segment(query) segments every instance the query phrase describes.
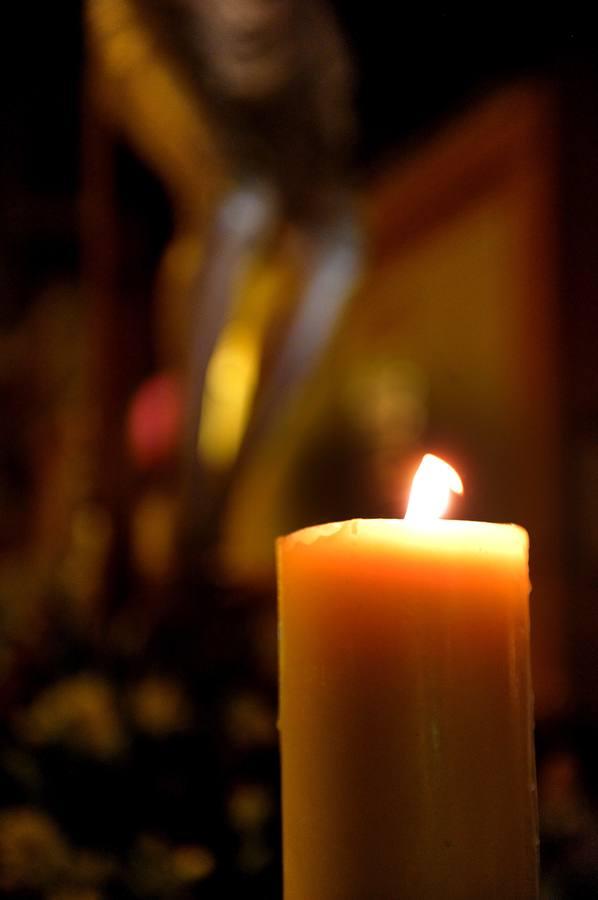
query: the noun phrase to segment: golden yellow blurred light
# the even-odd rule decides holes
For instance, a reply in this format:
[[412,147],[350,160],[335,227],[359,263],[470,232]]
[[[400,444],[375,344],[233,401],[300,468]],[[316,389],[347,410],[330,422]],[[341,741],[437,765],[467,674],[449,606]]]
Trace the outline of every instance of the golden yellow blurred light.
[[463,485],[460,477],[453,467],[438,457],[431,454],[425,454],[414,477],[405,518],[413,522],[426,521],[442,517],[447,510],[451,493],[463,494]]
[[267,253],[250,262],[246,270],[240,272],[236,283],[232,314],[217,343],[208,365],[201,407],[201,417],[197,438],[197,454],[204,464],[214,469],[224,470],[233,463],[241,447],[250,419],[259,386],[266,332],[273,316],[284,300],[285,290],[289,277],[288,271],[274,265]]
[[253,330],[244,323],[238,322],[230,325],[211,359],[206,376],[206,387],[204,392],[202,416],[198,437],[198,450],[201,457],[207,464],[215,468],[223,467],[235,457],[243,437],[254,397],[260,360],[260,347]]

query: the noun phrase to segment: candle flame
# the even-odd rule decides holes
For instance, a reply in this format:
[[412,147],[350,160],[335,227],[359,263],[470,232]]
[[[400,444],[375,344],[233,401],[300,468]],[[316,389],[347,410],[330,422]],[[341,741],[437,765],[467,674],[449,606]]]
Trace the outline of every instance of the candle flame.
[[459,494],[463,494],[463,485],[460,477],[453,467],[438,457],[431,454],[425,454],[414,477],[408,504],[404,519],[414,522],[423,522],[442,517],[448,506],[451,492]]

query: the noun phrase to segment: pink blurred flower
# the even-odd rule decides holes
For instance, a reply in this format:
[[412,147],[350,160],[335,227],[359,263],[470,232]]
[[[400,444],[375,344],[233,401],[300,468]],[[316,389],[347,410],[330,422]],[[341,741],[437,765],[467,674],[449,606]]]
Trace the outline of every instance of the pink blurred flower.
[[134,395],[128,410],[126,426],[129,452],[138,467],[145,470],[159,466],[170,460],[175,454],[181,432],[183,412],[183,393],[179,377],[173,373],[162,372],[144,381]]

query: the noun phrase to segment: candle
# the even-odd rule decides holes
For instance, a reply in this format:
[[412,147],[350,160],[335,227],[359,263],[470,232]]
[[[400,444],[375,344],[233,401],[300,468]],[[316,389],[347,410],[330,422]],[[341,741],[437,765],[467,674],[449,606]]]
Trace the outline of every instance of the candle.
[[[526,900],[537,897],[537,830],[529,650],[527,532],[515,526],[427,518],[437,501],[420,473],[406,520],[359,520],[307,528],[277,541],[280,638],[280,728],[281,734],[284,900]],[[441,494],[461,488],[458,476],[446,464],[426,457],[424,465]]]

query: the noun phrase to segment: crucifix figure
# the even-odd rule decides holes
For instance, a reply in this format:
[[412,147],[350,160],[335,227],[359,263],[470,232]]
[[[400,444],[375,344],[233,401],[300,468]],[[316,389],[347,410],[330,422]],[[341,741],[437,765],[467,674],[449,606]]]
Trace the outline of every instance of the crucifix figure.
[[[350,198],[349,156],[353,133],[351,66],[340,34],[328,6],[316,0],[137,0],[166,42],[176,65],[208,111],[217,141],[231,176],[230,186],[215,216],[203,266],[195,288],[195,319],[190,347],[188,404],[184,441],[181,533],[196,550],[203,536],[208,544],[215,536],[223,499],[243,460],[320,358],[353,286],[359,267],[361,240]],[[293,301],[282,314],[275,304],[254,299],[241,287],[253,260],[281,241],[288,247],[298,274]]]

